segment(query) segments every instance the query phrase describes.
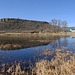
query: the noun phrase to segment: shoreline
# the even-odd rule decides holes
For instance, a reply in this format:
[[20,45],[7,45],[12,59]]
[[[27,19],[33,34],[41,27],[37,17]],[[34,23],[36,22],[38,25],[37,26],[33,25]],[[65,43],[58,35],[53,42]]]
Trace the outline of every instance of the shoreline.
[[38,36],[36,35],[41,36],[75,36],[75,32],[66,32],[68,33],[64,32],[61,32],[57,33],[0,33],[0,36],[12,36],[10,37],[14,36],[12,37],[17,36]]

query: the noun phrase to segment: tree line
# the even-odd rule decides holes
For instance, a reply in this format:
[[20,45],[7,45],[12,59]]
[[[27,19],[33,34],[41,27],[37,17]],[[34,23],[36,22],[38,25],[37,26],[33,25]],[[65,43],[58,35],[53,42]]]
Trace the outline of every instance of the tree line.
[[64,20],[64,21],[53,19],[52,19],[50,23],[51,26],[52,24],[52,32],[58,32],[65,31],[67,27],[67,21]]

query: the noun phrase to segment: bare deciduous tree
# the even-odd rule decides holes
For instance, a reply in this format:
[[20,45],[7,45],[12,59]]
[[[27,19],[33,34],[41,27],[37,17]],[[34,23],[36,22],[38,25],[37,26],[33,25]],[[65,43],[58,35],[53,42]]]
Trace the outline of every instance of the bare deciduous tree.
[[64,30],[65,32],[67,25],[67,21],[62,21],[63,32]]
[[53,32],[57,32],[57,20],[56,19],[52,19],[50,23],[52,26]]
[[60,32],[61,30],[61,20],[58,20],[58,30],[56,31]]

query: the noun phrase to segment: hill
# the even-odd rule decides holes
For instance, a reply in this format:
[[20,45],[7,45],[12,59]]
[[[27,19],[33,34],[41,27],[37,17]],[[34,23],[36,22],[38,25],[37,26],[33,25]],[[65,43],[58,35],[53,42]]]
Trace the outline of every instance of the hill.
[[4,19],[0,19],[0,31],[3,32],[7,32],[8,34],[8,32],[12,33],[16,33],[27,32],[41,32],[39,31],[44,32],[49,32],[51,28],[51,25],[47,22],[39,21],[25,20],[21,19],[7,18],[2,18]]
[[67,27],[67,30],[71,29],[75,29],[75,27]]

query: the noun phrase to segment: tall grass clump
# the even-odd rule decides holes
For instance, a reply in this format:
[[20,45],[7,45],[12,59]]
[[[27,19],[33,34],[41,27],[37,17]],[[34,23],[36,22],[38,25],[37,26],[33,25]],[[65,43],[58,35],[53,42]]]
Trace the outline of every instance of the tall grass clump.
[[69,57],[68,55],[67,57],[65,53],[56,53],[56,54],[55,58],[50,61],[46,60],[40,60],[40,61],[36,63],[35,71],[36,75],[75,75],[75,53],[74,55]]

